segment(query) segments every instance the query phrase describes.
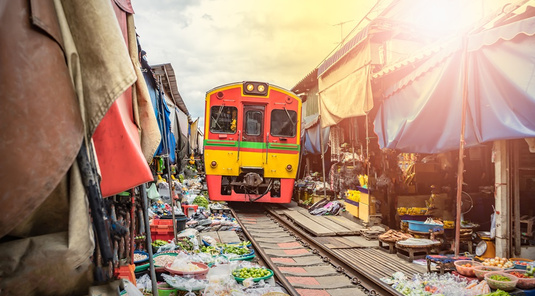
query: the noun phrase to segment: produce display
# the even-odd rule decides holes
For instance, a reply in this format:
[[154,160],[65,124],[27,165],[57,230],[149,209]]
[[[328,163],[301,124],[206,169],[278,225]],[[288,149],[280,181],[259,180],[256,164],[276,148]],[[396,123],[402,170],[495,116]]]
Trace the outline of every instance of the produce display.
[[231,245],[223,245],[222,248],[223,254],[235,254],[241,256],[246,255],[251,253],[251,250],[247,248],[239,246]]
[[516,285],[518,288],[527,290],[535,288],[535,278],[533,274],[533,267],[530,265],[528,265],[526,270],[513,269],[505,272],[507,273],[514,276],[518,278],[518,281]]
[[486,266],[494,266],[506,269],[507,268],[511,268],[514,266],[513,262],[510,261],[506,258],[505,258],[496,257],[491,259],[489,258],[488,258],[483,261],[483,265]]
[[168,244],[168,242],[167,241],[156,239],[158,240],[153,241],[151,244],[153,247],[158,248],[164,245]]
[[140,253],[134,253],[134,262],[140,262],[148,259],[148,255]]
[[528,265],[526,268],[526,275],[531,276],[529,277],[534,277],[535,267],[532,265]]
[[154,257],[154,265],[157,266],[164,266],[168,264],[168,263],[172,263],[175,260],[176,256],[168,255],[160,255]]
[[466,287],[466,289],[471,291],[475,295],[484,295],[490,293],[490,288],[486,281],[484,280],[483,280],[478,283],[475,281],[474,281]]
[[496,274],[492,274],[494,275],[489,276],[490,279],[498,281],[510,281],[512,280],[508,277],[502,275]]
[[492,292],[485,295],[489,296],[509,296],[510,294],[506,292],[499,289],[494,292]]
[[515,276],[519,278],[533,278],[533,275],[530,275],[518,272],[519,271],[512,271],[514,272],[510,272],[510,274]]
[[265,268],[259,267],[245,267],[236,270],[232,273],[235,277],[243,279],[251,278],[255,279],[256,278],[260,278],[268,276],[272,274],[272,272]]
[[479,280],[483,280],[486,273],[496,271],[503,271],[503,268],[502,268],[495,266],[478,266],[473,268],[474,272],[476,276]]
[[192,204],[197,205],[206,209],[208,209],[208,205],[209,205],[208,201],[204,196],[200,195],[199,195],[193,200]]
[[474,267],[477,266],[483,266],[482,263],[470,260],[458,260],[454,262],[457,272],[465,276],[473,277],[477,276],[475,274]]
[[485,279],[489,285],[492,289],[498,289],[506,291],[510,291],[514,289],[518,281],[518,278],[509,274],[501,272],[490,272],[486,274],[485,275]]
[[520,269],[526,269],[526,268],[529,264],[529,262],[525,261],[513,261],[512,263],[514,264],[515,268]]

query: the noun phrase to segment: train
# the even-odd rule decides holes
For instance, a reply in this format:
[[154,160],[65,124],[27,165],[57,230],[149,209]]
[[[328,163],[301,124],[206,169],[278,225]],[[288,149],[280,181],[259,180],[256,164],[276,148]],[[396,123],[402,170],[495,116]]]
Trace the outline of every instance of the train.
[[291,202],[295,180],[299,164],[301,132],[302,101],[297,95],[286,89],[265,82],[246,81],[222,85],[207,91],[205,100],[204,149],[204,164],[209,200],[216,201],[277,203],[287,203]]

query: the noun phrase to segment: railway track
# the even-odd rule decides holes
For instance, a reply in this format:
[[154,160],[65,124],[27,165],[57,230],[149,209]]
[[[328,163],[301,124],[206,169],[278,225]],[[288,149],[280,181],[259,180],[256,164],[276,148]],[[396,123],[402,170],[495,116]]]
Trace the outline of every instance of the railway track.
[[269,268],[273,270],[277,279],[287,290],[289,294],[306,296],[311,295],[319,296],[372,295],[401,295],[389,286],[382,283],[375,277],[367,276],[366,270],[369,266],[358,266],[349,254],[341,254],[325,247],[309,234],[284,217],[278,214],[276,206],[269,205],[264,208],[251,209],[250,204],[233,207],[232,213],[242,228],[245,235],[252,243],[261,259]]

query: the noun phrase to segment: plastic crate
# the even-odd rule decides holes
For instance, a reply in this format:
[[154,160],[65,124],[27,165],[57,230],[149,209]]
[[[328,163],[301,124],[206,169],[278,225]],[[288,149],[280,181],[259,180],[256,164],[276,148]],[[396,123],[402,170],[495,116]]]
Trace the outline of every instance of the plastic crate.
[[152,241],[158,240],[162,240],[167,241],[172,240],[174,235],[173,226],[173,220],[171,219],[154,219],[150,226],[151,236]]
[[119,279],[127,279],[135,285],[136,285],[136,279],[134,271],[135,271],[135,266],[136,265],[132,264],[130,265],[126,265],[118,267],[120,268],[115,269],[115,277]]
[[346,211],[347,211],[355,217],[358,218],[359,216],[359,203],[349,199],[344,199],[344,203]]

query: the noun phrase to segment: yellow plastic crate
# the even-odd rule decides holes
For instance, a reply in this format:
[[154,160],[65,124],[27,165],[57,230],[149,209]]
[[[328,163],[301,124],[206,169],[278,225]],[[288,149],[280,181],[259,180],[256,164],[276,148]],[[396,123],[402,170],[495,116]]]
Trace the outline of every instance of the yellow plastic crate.
[[347,190],[346,197],[347,195],[347,199],[357,202],[360,202],[360,191],[354,190]]
[[344,202],[346,211],[347,211],[355,217],[358,218],[359,216],[359,203],[349,199],[344,199]]

